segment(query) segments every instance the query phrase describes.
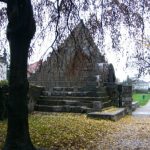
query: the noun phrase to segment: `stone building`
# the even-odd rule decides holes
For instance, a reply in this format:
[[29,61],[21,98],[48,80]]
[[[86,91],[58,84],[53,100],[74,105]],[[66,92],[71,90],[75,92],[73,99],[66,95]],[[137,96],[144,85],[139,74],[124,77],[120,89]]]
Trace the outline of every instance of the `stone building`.
[[[35,71],[36,66],[38,66],[38,70],[30,76],[29,80],[32,84],[44,86],[44,91],[39,93],[42,95],[37,99],[34,100],[32,96],[30,101],[32,110],[50,112],[70,112],[85,113],[98,111],[99,113],[102,109],[113,105],[119,107],[125,107],[126,112],[130,113],[132,108],[131,106],[132,100],[130,87],[124,87],[120,85],[115,84],[115,72],[112,64],[108,64],[104,56],[100,52],[94,41],[91,36],[89,31],[81,21],[75,28],[64,42],[59,46],[57,50],[52,51],[51,55],[47,59],[44,63],[40,61],[36,63],[31,65],[30,73]],[[41,88],[40,86],[36,86],[36,88]],[[36,89],[32,91],[37,91]]]
[[[107,63],[104,56],[101,54],[93,39],[90,34],[89,30],[85,27],[84,23],[81,21],[75,28],[64,42],[64,43],[59,46],[58,49],[52,52],[45,62],[43,62],[36,73],[32,74],[30,78],[29,79],[31,83],[36,83],[34,84],[45,86],[47,90],[51,91],[54,87],[76,87],[83,90],[86,88],[90,88],[88,90],[96,88],[96,87],[105,82],[113,82],[115,81],[115,77],[114,70],[112,65]],[[109,75],[112,76],[110,80]]]
[[30,78],[30,76],[36,72],[36,70],[37,72],[40,66],[41,66],[42,62],[41,60],[40,60],[36,62],[29,65],[28,64],[27,73],[27,77]]
[[144,91],[148,91],[150,87],[150,82],[148,82],[141,80],[137,80],[139,81],[136,81],[132,84],[133,88],[133,90],[138,90],[141,91],[139,90]]

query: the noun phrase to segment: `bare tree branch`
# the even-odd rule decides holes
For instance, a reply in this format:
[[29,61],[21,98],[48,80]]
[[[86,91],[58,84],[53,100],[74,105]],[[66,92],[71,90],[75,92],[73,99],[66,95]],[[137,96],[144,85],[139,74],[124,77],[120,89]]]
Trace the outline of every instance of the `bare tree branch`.
[[0,0],[0,2],[8,3],[7,2],[7,0]]

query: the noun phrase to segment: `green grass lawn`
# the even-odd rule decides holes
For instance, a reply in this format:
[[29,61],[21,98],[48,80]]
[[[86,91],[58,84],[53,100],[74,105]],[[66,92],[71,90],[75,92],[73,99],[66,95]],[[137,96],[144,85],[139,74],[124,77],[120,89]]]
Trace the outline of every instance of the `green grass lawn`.
[[137,101],[138,102],[140,106],[144,106],[150,99],[150,94],[148,94],[142,93],[144,94],[140,93],[133,93],[133,97],[132,95],[133,101]]

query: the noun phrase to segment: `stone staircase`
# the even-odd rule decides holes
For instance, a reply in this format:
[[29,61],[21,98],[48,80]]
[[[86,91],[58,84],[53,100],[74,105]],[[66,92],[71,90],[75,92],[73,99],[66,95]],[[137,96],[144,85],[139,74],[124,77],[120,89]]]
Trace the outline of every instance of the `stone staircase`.
[[[87,117],[99,119],[107,119],[111,120],[116,121],[123,117],[127,114],[131,114],[132,111],[138,106],[137,103],[133,103],[132,100],[131,96],[131,92],[128,92],[128,88],[130,90],[132,89],[130,87],[122,86],[123,91],[122,93],[121,106],[118,107],[119,99],[114,100],[114,96],[111,101],[108,95],[108,86],[104,84],[102,85],[97,86],[90,84],[90,85],[83,87],[85,88],[71,87],[53,87],[51,91],[52,92],[47,91],[43,91],[41,96],[38,98],[36,98],[36,104],[34,108],[35,111],[46,112],[65,112],[82,113],[86,113]],[[117,106],[116,104],[117,101]]]
[[43,93],[37,101],[36,105],[35,106],[35,111],[52,112],[67,112],[82,113],[86,113],[95,111],[99,111],[103,108],[106,107],[111,106],[111,100],[109,100],[109,98],[106,92],[106,88],[104,87],[100,87],[95,90],[91,91],[85,91],[85,89],[78,88],[72,87],[54,87],[52,92],[43,92]]

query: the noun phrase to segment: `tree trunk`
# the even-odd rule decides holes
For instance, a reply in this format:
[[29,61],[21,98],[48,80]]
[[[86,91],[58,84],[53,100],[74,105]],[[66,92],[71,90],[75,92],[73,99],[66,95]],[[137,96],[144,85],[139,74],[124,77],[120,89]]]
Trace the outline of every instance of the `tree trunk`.
[[7,135],[5,143],[3,150],[35,150],[30,138],[28,122],[28,118],[27,95],[28,90],[27,71],[27,64],[28,52],[31,40],[35,32],[35,22],[33,16],[32,8],[30,0],[8,0],[7,3],[7,11],[8,19],[9,23],[7,29],[7,37],[9,41],[11,56],[10,70],[9,83],[9,95],[10,95],[8,103],[8,124]]
[[27,97],[28,88],[27,73],[27,62],[28,50],[30,42],[31,41],[26,41],[25,39],[17,38],[17,37],[10,40],[11,57],[10,74],[9,84],[10,88],[9,95],[10,93],[10,98],[8,102],[8,128],[6,141],[5,145],[4,150],[33,150],[35,149],[32,144],[30,138],[29,134],[28,119]]

